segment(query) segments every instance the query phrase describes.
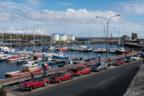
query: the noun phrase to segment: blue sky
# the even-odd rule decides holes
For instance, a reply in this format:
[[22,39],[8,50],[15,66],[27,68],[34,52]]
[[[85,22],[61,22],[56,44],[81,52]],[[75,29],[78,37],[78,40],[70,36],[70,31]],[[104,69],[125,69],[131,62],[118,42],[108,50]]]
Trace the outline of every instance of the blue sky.
[[120,17],[116,17],[112,19],[110,23],[110,27],[109,31],[114,35],[112,36],[120,36],[124,34],[128,34],[129,36],[132,32],[136,32],[138,33],[140,37],[144,37],[143,35],[144,23],[144,1],[142,0],[0,0],[0,28],[1,32],[22,33],[23,33],[23,30],[28,33],[48,34],[53,33],[61,33],[70,34],[78,36],[93,36],[91,37],[98,36],[104,36],[104,30],[105,24],[104,20],[103,20],[99,18],[95,18],[95,16],[102,16],[106,18],[108,18],[114,15],[118,14],[122,15]]

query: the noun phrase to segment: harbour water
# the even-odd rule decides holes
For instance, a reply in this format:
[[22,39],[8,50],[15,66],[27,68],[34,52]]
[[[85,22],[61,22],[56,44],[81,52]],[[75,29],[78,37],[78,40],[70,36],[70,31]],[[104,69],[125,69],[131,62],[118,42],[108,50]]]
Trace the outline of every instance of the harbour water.
[[[4,73],[13,71],[20,70],[22,67],[22,65],[17,65],[16,63],[4,62],[0,62],[0,79],[3,79],[4,77]],[[92,58],[96,58],[100,55],[97,53],[89,52],[83,52],[71,51],[67,51],[69,52],[65,52],[64,54],[69,56],[71,58],[80,58],[80,57],[84,59]],[[99,44],[95,45],[89,45],[90,47],[97,48],[105,48],[105,44]],[[115,45],[111,45],[109,47],[113,48],[117,48],[120,46]],[[101,54],[101,56],[100,54],[101,58],[104,58],[106,55],[107,54]],[[36,47],[36,49],[39,49],[41,47]],[[112,56],[114,55],[110,54],[107,56]]]

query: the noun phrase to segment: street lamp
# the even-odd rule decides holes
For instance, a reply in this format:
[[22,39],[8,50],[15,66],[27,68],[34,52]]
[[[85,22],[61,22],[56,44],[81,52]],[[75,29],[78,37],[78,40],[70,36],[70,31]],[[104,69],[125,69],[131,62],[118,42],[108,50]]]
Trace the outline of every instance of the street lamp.
[[120,16],[120,14],[115,14],[117,15],[114,15],[108,18],[101,16],[96,16],[96,18],[100,18],[104,20],[106,23],[106,31],[107,29],[106,34],[107,38],[106,36],[107,39],[106,40],[106,61],[108,64],[108,52],[109,54],[108,49],[108,39],[109,29],[109,25],[110,21],[112,18]]

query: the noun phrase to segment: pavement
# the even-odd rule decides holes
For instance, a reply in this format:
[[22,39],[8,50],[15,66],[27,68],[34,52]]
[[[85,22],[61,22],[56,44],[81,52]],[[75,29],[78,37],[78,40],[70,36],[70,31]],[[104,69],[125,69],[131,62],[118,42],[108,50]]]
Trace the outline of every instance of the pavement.
[[[52,85],[54,84],[52,84],[47,87],[45,87],[39,88],[29,92],[24,92],[18,91],[17,87],[14,87],[9,90],[8,91],[7,96],[124,96],[126,90],[128,94],[128,92],[132,92],[127,90],[128,87],[132,85],[131,82],[133,78],[136,79],[134,77],[139,68],[141,62],[136,62],[134,63],[128,64],[117,67],[112,67],[107,70],[100,72],[93,73],[88,75],[81,76],[79,77],[73,78],[73,80],[67,81],[60,83]],[[134,95],[125,95],[126,96],[136,96]],[[140,69],[144,68],[144,64]],[[144,96],[144,95],[135,95],[138,96]],[[142,73],[141,75],[143,75]],[[143,79],[144,81],[144,78]]]
[[7,96],[17,96],[17,94],[10,92],[9,93],[8,91]]
[[137,73],[133,80],[131,84],[127,90],[127,91],[124,96],[144,96],[144,64],[141,64],[139,72]]
[[112,69],[105,71],[97,73],[95,73],[91,75],[87,76],[84,78],[82,78],[78,79],[63,83],[57,84],[57,86],[51,87],[46,88],[42,90],[34,91],[25,93],[21,93],[24,95],[22,96],[123,96],[126,91],[126,90],[130,84],[133,78],[137,72],[139,68],[140,62],[136,62],[136,63],[129,64]]

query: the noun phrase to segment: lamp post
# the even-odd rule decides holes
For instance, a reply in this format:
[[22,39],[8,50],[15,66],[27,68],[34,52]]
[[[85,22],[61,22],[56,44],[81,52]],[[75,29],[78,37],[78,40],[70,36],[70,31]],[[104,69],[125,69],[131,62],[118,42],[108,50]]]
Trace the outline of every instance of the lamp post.
[[96,18],[100,18],[104,20],[106,23],[106,39],[107,37],[106,42],[106,61],[108,64],[108,52],[109,54],[108,49],[108,39],[109,29],[109,25],[110,21],[112,18],[120,16],[120,14],[115,14],[117,15],[114,15],[108,18],[101,16],[96,16]]

